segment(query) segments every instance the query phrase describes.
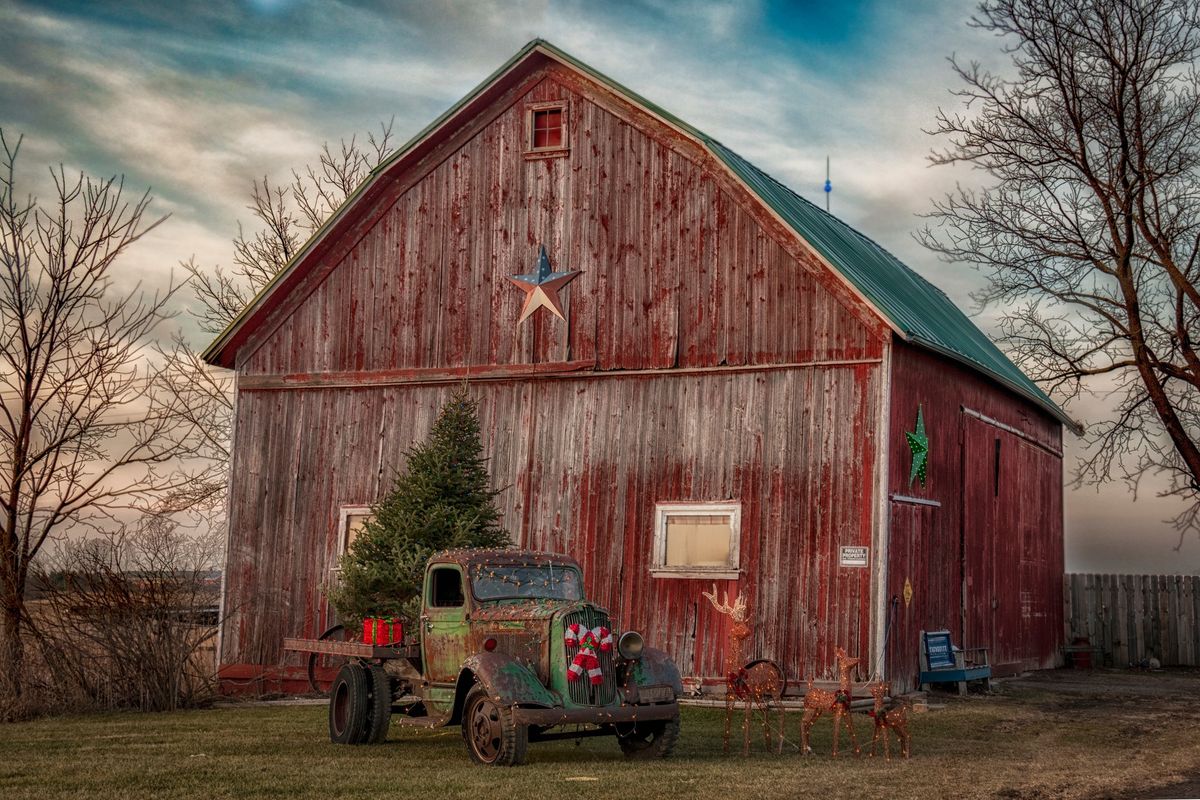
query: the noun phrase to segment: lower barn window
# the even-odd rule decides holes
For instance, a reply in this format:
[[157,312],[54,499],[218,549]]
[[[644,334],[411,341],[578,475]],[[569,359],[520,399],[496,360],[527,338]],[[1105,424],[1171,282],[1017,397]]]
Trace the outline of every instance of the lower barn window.
[[371,508],[367,506],[354,505],[339,507],[338,524],[338,548],[334,562],[330,568],[331,575],[336,578],[340,573],[340,557],[347,552],[367,522],[372,519]]
[[655,577],[706,578],[737,578],[739,573],[740,503],[660,503],[656,506],[654,550],[651,572]]

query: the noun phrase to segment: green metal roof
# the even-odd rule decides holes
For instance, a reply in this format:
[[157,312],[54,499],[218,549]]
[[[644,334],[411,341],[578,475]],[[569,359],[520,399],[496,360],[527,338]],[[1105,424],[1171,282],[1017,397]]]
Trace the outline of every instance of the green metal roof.
[[542,39],[533,39],[470,92],[374,169],[369,177],[307,243],[280,274],[206,350],[204,358],[214,358],[235,330],[242,325],[259,303],[351,207],[364,190],[420,142],[448,122],[492,84],[535,52],[541,52],[587,75],[703,145],[875,308],[897,333],[906,340],[972,367],[1040,406],[1057,419],[1078,432],[1080,428],[942,292],[872,240],[800,196],[716,140],[657,105]]
[[706,144],[743,182],[879,310],[906,339],[976,368],[1036,403],[1073,429],[1079,427],[1028,377],[1010,361],[988,337],[944,293],[869,238],[802,197],[715,140],[707,139]]

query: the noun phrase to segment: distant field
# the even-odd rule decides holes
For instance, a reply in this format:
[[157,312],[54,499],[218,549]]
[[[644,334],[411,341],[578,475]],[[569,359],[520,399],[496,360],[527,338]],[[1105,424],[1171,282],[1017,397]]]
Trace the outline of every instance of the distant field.
[[[1200,672],[1163,680],[1151,675],[1105,682],[1103,675],[1081,686],[1033,681],[1002,687],[990,697],[934,697],[946,709],[913,716],[914,757],[908,762],[829,757],[830,722],[818,722],[814,757],[766,754],[758,738],[752,758],[721,755],[721,711],[686,708],[680,745],[675,759],[647,764],[627,764],[611,739],[531,744],[528,765],[513,769],[483,769],[470,764],[457,729],[419,733],[394,727],[386,744],[373,747],[338,747],[327,742],[324,707],[241,707],[156,715],[116,714],[49,720],[0,727],[0,798],[209,798],[256,796],[299,798],[548,798],[639,798],[644,797],[733,798],[818,797],[822,798],[1153,797],[1152,789],[1200,777],[1200,717],[1193,706],[1200,693]],[[1093,686],[1122,696],[1102,701],[1086,693]],[[859,717],[859,738],[870,740],[869,718]],[[789,715],[788,737],[797,738],[798,714]],[[1129,687],[1143,684],[1149,690],[1135,695]]]

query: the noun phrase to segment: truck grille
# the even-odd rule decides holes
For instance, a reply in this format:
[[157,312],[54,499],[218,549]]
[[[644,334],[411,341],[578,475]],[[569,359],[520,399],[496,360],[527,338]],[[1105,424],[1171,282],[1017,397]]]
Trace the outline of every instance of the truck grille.
[[[593,686],[586,678],[567,682],[571,701],[579,705],[607,705],[613,703],[616,695],[616,683],[613,656],[615,652],[615,634],[614,637],[614,648],[607,652],[599,652],[603,680],[601,684]],[[564,617],[564,626],[579,624],[582,628],[590,629],[600,626],[612,629],[608,615],[596,609],[588,607],[568,614]],[[578,647],[565,647],[565,655],[568,665],[572,662],[579,651]]]

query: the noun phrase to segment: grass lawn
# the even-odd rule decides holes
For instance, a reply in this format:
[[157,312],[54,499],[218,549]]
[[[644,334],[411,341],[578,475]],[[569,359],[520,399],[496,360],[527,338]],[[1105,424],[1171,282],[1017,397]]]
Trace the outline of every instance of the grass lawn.
[[[372,797],[555,798],[650,797],[741,798],[810,797],[887,798],[1003,797],[1008,798],[1142,796],[1152,788],[1200,775],[1200,717],[1186,698],[1127,695],[1103,699],[1027,685],[1002,687],[990,697],[934,697],[946,708],[912,716],[913,757],[910,761],[829,757],[830,722],[819,720],[814,738],[816,757],[766,754],[758,738],[751,758],[721,755],[721,710],[686,708],[677,756],[667,761],[629,765],[608,738],[532,744],[527,765],[513,769],[483,769],[469,763],[458,729],[417,732],[394,726],[386,744],[370,747],[333,746],[326,739],[324,706],[252,706],[156,715],[118,714],[53,719],[0,727],[0,798],[123,797],[221,798],[252,795],[297,798]],[[869,718],[858,717],[858,737],[870,740]],[[789,714],[788,737],[798,738],[799,714]]]

